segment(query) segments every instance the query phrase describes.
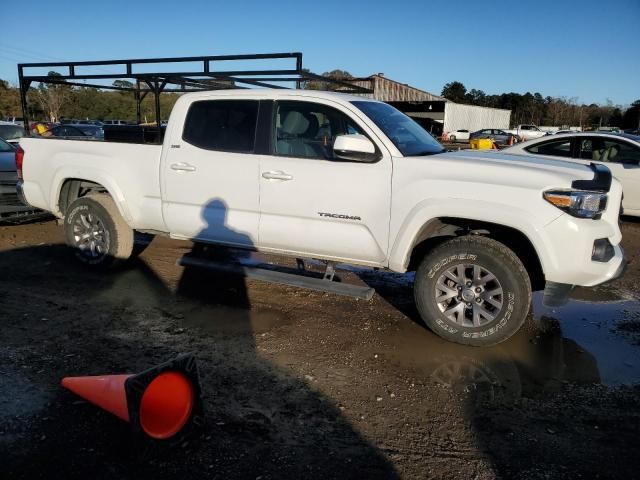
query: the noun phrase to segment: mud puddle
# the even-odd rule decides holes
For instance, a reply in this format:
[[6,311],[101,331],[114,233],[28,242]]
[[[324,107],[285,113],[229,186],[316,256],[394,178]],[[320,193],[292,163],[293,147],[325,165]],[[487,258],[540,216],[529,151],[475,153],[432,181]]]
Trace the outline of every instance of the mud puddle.
[[411,292],[412,275],[357,272],[365,281],[376,288],[377,293],[415,322],[399,322],[397,331],[386,338],[384,356],[400,368],[409,369],[420,381],[433,382],[474,397],[480,401],[509,401],[524,397],[544,396],[559,390],[563,383],[582,384],[627,385],[640,383],[640,302],[630,295],[605,288],[577,289],[567,305],[557,308],[543,307],[541,292],[534,294],[531,328],[524,328],[508,341],[490,348],[470,348],[444,341],[422,326],[412,303]]
[[631,327],[628,333],[620,327],[623,325],[640,326],[640,302],[626,295],[607,290],[595,288],[593,289],[577,289],[568,304],[558,308],[553,308],[542,306],[541,295],[537,294],[534,298],[534,315],[539,318],[545,317],[557,320],[564,337],[576,342],[584,352],[593,356],[597,364],[601,382],[607,385],[635,384],[640,382],[640,334]]

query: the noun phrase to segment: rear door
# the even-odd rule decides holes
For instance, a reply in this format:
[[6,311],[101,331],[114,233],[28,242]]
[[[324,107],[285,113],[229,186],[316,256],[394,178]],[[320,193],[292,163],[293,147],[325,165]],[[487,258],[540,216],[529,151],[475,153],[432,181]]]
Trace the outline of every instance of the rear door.
[[591,136],[587,137],[578,137],[578,156],[582,159],[606,164],[612,172],[613,176],[621,182],[623,187],[623,208],[640,212],[640,147],[625,140],[602,136]]
[[253,246],[257,242],[259,214],[259,185],[258,180],[259,158],[254,152],[257,120],[260,102],[256,100],[207,100],[195,101],[186,107],[184,127],[171,129],[169,142],[165,141],[165,156],[161,164],[163,184],[163,214],[169,230],[174,236],[239,246]]
[[308,257],[328,258],[375,265],[383,264],[387,256],[391,192],[391,157],[381,144],[376,147],[380,150],[380,159],[374,163],[340,161],[335,158],[332,146],[337,135],[360,133],[374,139],[373,133],[342,105],[326,100],[319,99],[312,101],[275,101],[271,135],[271,154],[261,157],[260,174],[261,208],[259,244],[264,249],[287,252]]

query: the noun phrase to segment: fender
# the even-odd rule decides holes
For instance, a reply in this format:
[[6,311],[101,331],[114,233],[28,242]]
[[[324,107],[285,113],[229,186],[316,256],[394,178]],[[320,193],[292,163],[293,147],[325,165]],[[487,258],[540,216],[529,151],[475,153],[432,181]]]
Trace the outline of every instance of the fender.
[[406,271],[414,244],[423,227],[430,222],[443,217],[452,217],[498,224],[518,230],[530,240],[540,260],[543,270],[546,271],[549,267],[558,263],[558,259],[554,258],[550,249],[545,247],[545,238],[544,227],[560,216],[561,212],[551,219],[533,218],[531,212],[512,206],[485,201],[460,199],[452,199],[428,199],[421,202],[412,209],[397,232],[392,242],[389,259],[389,268],[394,271],[402,272]]

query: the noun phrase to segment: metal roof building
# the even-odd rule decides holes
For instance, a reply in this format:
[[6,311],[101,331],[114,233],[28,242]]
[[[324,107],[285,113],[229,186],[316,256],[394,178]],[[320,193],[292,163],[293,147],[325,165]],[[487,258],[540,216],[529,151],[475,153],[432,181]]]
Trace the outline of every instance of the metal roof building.
[[388,103],[389,103],[415,120],[426,129],[435,135],[462,129],[474,131],[486,128],[494,128],[505,129],[509,128],[511,111],[507,110],[454,103],[445,98],[393,80],[385,77],[383,73],[378,73],[368,77],[349,80],[353,85],[371,90],[373,92],[359,95]]

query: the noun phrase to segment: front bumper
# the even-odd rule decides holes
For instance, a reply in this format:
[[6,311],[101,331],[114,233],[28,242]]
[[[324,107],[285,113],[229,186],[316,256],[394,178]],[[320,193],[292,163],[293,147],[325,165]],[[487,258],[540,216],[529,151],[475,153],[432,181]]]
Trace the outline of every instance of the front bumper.
[[[543,297],[543,304],[550,307],[562,306],[567,303],[571,293],[576,287],[576,285],[547,281],[545,287]],[[600,285],[608,283],[623,276],[630,262],[625,256],[620,246],[623,256],[622,260],[619,264],[615,272],[611,277],[597,285]]]

